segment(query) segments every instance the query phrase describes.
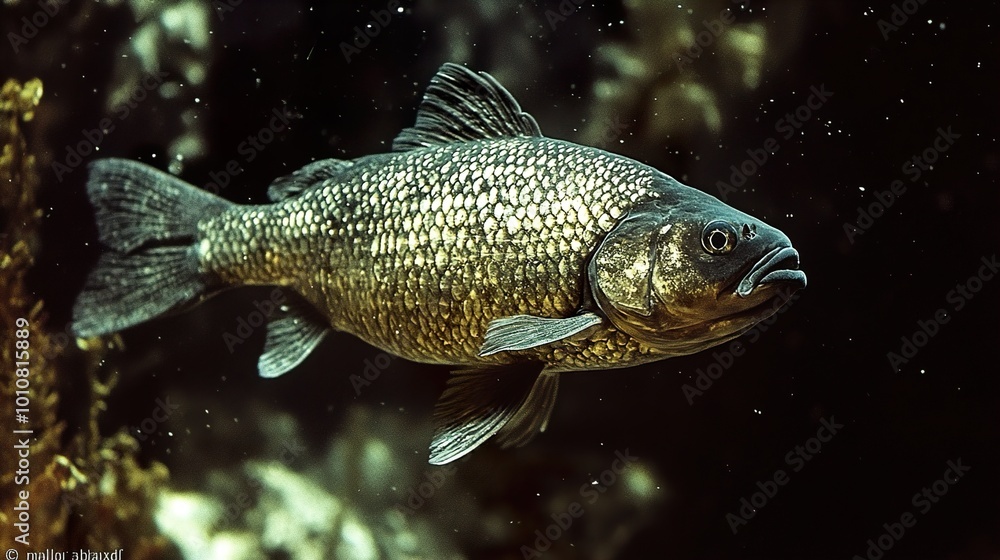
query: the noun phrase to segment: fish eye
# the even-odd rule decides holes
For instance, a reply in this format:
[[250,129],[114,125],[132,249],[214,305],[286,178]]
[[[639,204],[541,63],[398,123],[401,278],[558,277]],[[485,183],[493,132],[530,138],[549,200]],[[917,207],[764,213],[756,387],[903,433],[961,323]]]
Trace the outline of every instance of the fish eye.
[[736,230],[732,225],[724,221],[718,220],[710,223],[705,227],[702,237],[702,243],[705,250],[709,253],[715,255],[722,255],[727,254],[733,250],[737,244],[738,238]]

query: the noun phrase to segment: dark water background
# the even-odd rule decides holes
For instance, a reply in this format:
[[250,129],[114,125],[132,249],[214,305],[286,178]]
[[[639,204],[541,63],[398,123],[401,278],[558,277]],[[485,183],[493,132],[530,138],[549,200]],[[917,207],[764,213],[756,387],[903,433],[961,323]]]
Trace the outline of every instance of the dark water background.
[[[909,511],[917,518],[885,558],[999,558],[1000,550],[998,370],[1000,278],[990,280],[958,311],[948,292],[970,280],[998,250],[998,54],[997,3],[928,1],[886,38],[876,22],[892,15],[892,3],[756,1],[736,21],[762,25],[778,55],[765,57],[756,88],[728,87],[713,45],[687,69],[714,94],[722,122],[715,132],[693,113],[666,138],[652,132],[658,115],[640,103],[622,113],[625,128],[608,146],[710,192],[769,137],[779,138],[780,147],[727,202],[782,229],[799,249],[810,286],[692,405],[681,390],[714,362],[710,352],[620,371],[567,375],[548,431],[524,449],[501,451],[487,444],[462,465],[457,476],[465,498],[503,514],[496,523],[521,526],[526,538],[549,523],[586,480],[611,464],[615,450],[629,450],[655,472],[657,502],[640,524],[625,514],[600,528],[587,524],[589,511],[566,542],[622,524],[636,528],[615,558],[851,558]],[[450,60],[495,73],[550,136],[579,141],[594,100],[594,82],[616,74],[594,54],[599,45],[632,39],[662,24],[637,18],[619,2],[581,4],[552,30],[545,13],[561,10],[558,2],[411,3],[348,62],[340,46],[386,2],[244,2],[211,24],[210,72],[204,84],[169,101],[153,95],[100,144],[100,155],[134,158],[163,167],[169,142],[179,134],[178,107],[192,109],[204,135],[204,155],[186,160],[180,177],[203,186],[233,158],[244,170],[221,194],[242,203],[263,203],[268,182],[317,158],[349,158],[387,150],[395,133],[412,122],[423,88],[440,64]],[[410,455],[425,457],[431,412],[448,370],[396,360],[358,396],[349,382],[380,351],[346,335],[332,336],[301,368],[273,381],[257,378],[255,362],[264,338],[258,333],[231,355],[220,339],[268,290],[226,293],[188,313],[149,323],[124,333],[127,350],[112,357],[123,374],[104,421],[109,432],[141,421],[156,398],[170,395],[184,405],[169,434],[157,432],[142,443],[144,457],[167,462],[177,487],[196,488],[202,470],[230,465],[257,449],[241,428],[253,424],[241,402],[261,402],[298,419],[309,448],[320,448],[343,427],[345,409],[360,403],[414,426],[404,443]],[[47,166],[103,117],[121,43],[137,25],[127,10],[68,6],[21,54],[0,57],[0,76],[42,77],[51,110],[40,117],[33,144]],[[52,167],[44,167],[44,243],[32,286],[49,307],[55,328],[68,322],[71,305],[96,254],[96,234],[84,196],[82,167],[56,181]],[[237,151],[242,140],[260,129],[279,106],[301,115],[250,162]],[[726,518],[780,468],[791,479],[734,535]],[[471,558],[519,558],[524,538],[506,540],[483,533],[456,537]],[[853,244],[843,228],[896,179],[907,189]],[[942,307],[951,319],[897,372],[886,358]],[[971,469],[924,515],[910,500],[960,458]],[[816,434],[824,419],[844,425],[815,458],[795,473],[784,456]],[[834,92],[789,139],[774,129],[779,119],[806,103],[813,85]],[[942,128],[960,136],[915,183],[901,166],[931,146]],[[36,6],[0,7],[5,34]],[[443,501],[426,515],[447,533],[452,505]],[[690,4],[709,20],[730,2]],[[572,459],[582,452],[599,459],[580,474]],[[592,557],[585,546],[562,548],[556,557]],[[398,483],[399,493],[422,479],[420,470]],[[661,59],[662,81],[682,71]]]

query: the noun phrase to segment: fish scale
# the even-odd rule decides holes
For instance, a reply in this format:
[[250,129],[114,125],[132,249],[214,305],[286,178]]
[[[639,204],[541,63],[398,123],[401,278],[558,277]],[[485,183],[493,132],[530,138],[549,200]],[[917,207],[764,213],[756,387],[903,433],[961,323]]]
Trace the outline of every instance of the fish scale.
[[[141,163],[113,158],[93,162],[87,187],[104,249],[74,307],[73,330],[80,336],[96,336],[133,326],[223,288],[250,284],[283,286],[280,306],[268,313],[264,349],[257,363],[261,377],[276,377],[298,366],[333,331],[349,332],[377,347],[415,361],[451,365],[455,370],[435,410],[436,428],[430,447],[430,463],[450,463],[493,437],[503,447],[523,445],[546,427],[554,409],[560,374],[570,371],[619,368],[699,351],[733,339],[778,310],[805,281],[796,253],[784,233],[644,164],[604,151],[544,137],[535,121],[495,79],[448,63],[431,80],[414,124],[394,139],[392,153],[314,162],[269,185],[270,205],[238,206]],[[227,332],[222,337],[231,351],[244,341]]]
[[[654,172],[624,158],[594,149],[547,138],[512,138],[385,155],[355,161],[350,178],[331,178],[284,203],[250,209],[238,208],[209,219],[200,227],[213,250],[201,264],[227,284],[283,284],[304,295],[335,327],[411,360],[455,365],[479,362],[497,364],[528,360],[555,362],[554,347],[478,357],[481,339],[491,319],[520,314],[559,316],[573,312],[581,303],[585,260],[598,239],[607,233],[628,206],[656,195],[649,187]],[[590,336],[598,350],[574,340],[558,356],[580,358],[566,363],[567,369],[598,368],[613,365],[591,357],[620,357],[606,345],[609,328]],[[480,212],[459,211],[455,200],[486,201]],[[622,352],[638,350],[622,336]],[[548,213],[537,208],[548,202]]]

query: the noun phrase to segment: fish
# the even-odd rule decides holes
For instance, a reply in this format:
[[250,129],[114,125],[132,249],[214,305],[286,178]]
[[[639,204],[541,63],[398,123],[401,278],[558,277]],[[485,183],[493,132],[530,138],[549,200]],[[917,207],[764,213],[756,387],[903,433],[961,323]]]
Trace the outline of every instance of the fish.
[[555,406],[560,376],[568,372],[619,369],[695,353],[734,339],[774,313],[807,283],[797,252],[784,232],[652,167],[622,155],[544,136],[537,122],[494,77],[454,63],[445,63],[431,79],[411,127],[400,131],[388,153],[315,161],[268,185],[269,204],[238,205],[139,161],[111,158],[92,161],[86,186],[102,250],[74,304],[72,328],[79,338],[110,334],[195,304],[224,289],[249,285],[278,286],[291,294],[268,319],[258,375],[271,379],[295,368],[332,332],[344,332],[406,360],[452,367],[448,383],[435,408],[428,462],[439,466],[461,458],[492,438],[504,449],[524,445],[546,429]]

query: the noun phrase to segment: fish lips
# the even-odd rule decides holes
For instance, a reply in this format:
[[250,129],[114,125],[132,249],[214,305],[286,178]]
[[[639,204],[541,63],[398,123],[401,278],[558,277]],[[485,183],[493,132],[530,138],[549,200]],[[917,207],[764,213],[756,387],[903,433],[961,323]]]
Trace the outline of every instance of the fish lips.
[[806,276],[804,272],[798,269],[799,263],[799,254],[795,249],[789,246],[773,248],[756,263],[752,267],[737,285],[735,292],[737,296],[744,298],[749,297],[758,286],[765,284],[783,282],[797,285],[796,290],[806,287]]

